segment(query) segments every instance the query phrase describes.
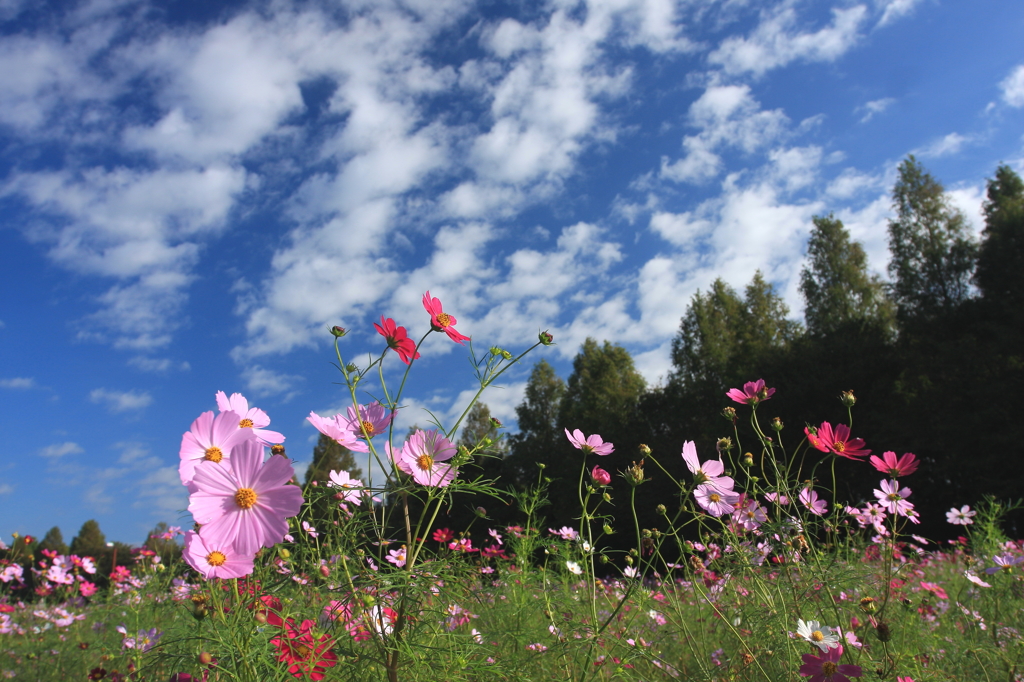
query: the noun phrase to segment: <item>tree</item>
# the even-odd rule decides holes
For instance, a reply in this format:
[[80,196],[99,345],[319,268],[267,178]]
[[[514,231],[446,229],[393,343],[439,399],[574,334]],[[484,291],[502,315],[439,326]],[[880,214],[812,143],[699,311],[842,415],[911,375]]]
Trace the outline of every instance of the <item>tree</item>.
[[38,545],[39,550],[47,549],[55,552],[59,555],[68,555],[69,549],[62,536],[61,530],[57,526],[53,526],[45,535]]
[[800,289],[805,301],[805,322],[809,333],[818,336],[836,332],[852,326],[862,326],[866,322],[889,329],[894,323],[894,309],[885,292],[884,285],[879,278],[868,273],[866,254],[859,242],[852,241],[842,222],[831,214],[827,217],[817,216],[813,217],[814,228],[808,241],[807,262],[801,273]]
[[506,460],[505,470],[512,480],[521,484],[528,484],[536,481],[538,470],[536,465],[546,453],[552,449],[558,441],[558,413],[565,390],[565,383],[556,373],[552,366],[543,359],[534,366],[525,388],[523,401],[516,408],[519,432],[509,438],[509,454]]
[[899,177],[892,190],[893,206],[898,216],[889,222],[889,244],[891,258],[888,269],[893,281],[892,291],[901,319],[917,318],[931,319],[956,307],[968,298],[972,273],[978,248],[970,233],[965,215],[951,205],[942,185],[925,170],[912,154],[898,166]]
[[106,551],[106,541],[97,521],[90,519],[84,523],[78,533],[73,539],[70,546],[70,553],[80,556],[90,556],[98,559],[103,556]]
[[985,300],[996,304],[1003,315],[1017,313],[1024,302],[1024,182],[1019,175],[1006,165],[1001,165],[997,170],[994,178],[988,181],[987,198],[984,207],[986,225],[979,253],[975,280]]
[[312,481],[324,482],[329,480],[330,471],[348,471],[353,478],[361,478],[362,474],[361,470],[358,466],[352,451],[326,435],[320,434],[319,440],[314,448],[312,462],[306,471],[304,479],[304,487],[308,487]]

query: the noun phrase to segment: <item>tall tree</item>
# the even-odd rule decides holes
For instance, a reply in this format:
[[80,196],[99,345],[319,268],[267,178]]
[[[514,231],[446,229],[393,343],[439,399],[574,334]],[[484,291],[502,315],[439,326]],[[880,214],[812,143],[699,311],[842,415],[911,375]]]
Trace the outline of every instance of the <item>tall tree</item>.
[[324,434],[320,434],[318,442],[314,448],[312,462],[306,471],[304,479],[304,487],[309,486],[312,481],[323,483],[329,480],[330,471],[348,471],[353,478],[360,478],[363,474],[358,466],[352,451],[337,442]]
[[813,217],[814,227],[808,241],[807,262],[801,273],[800,289],[805,301],[805,322],[809,333],[818,336],[832,333],[868,322],[884,328],[891,328],[894,322],[894,309],[885,292],[884,285],[878,277],[869,274],[866,253],[859,242],[851,241],[849,233],[840,220],[830,215]]
[[58,526],[53,526],[38,544],[38,550],[47,549],[53,551],[60,555],[67,555],[69,551],[68,545],[64,542],[61,531]]
[[558,414],[565,391],[565,382],[557,374],[552,366],[543,359],[534,366],[525,388],[523,401],[516,408],[519,432],[509,438],[510,453],[506,459],[505,471],[509,478],[521,484],[535,482],[538,472],[536,464],[558,443]]
[[970,233],[965,215],[952,205],[941,184],[923,168],[911,154],[898,168],[898,179],[892,190],[893,207],[897,215],[888,225],[891,258],[888,268],[893,281],[892,293],[901,318],[931,319],[956,307],[968,298],[977,249],[977,245]]
[[73,539],[70,546],[70,552],[79,556],[91,556],[98,559],[106,553],[106,541],[104,536],[97,521],[90,519],[84,523],[78,533]]
[[975,280],[985,300],[997,304],[1004,315],[1016,313],[1024,303],[1024,180],[1007,165],[1001,165],[997,170],[994,178],[988,181],[987,199],[984,205],[986,224],[978,258]]

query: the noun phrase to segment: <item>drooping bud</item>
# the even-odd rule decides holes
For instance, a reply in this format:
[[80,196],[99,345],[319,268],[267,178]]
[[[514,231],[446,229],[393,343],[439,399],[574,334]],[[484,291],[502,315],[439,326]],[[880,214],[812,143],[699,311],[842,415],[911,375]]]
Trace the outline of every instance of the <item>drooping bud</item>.
[[891,637],[891,632],[889,626],[884,622],[879,622],[876,627],[876,634],[880,642],[886,642],[890,641]]

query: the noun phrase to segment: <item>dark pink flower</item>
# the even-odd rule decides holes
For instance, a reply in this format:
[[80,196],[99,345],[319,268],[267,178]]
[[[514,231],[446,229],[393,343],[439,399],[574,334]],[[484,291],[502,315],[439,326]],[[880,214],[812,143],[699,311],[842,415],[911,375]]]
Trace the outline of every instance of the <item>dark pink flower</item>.
[[456,318],[448,313],[444,312],[441,302],[436,298],[431,298],[429,290],[424,295],[422,302],[425,309],[431,316],[431,325],[434,331],[442,331],[446,333],[451,340],[464,345],[464,341],[468,340],[471,338],[461,334],[454,327],[457,322]]
[[810,677],[809,682],[850,682],[849,677],[862,677],[862,670],[859,666],[848,664],[838,664],[843,651],[843,646],[837,646],[819,656],[808,654],[802,654],[803,665],[799,668],[799,676]]
[[810,428],[805,428],[805,433],[811,445],[822,452],[831,452],[836,455],[856,460],[870,454],[871,450],[862,449],[865,443],[862,439],[850,439],[850,428],[843,424],[837,424],[834,430],[830,422],[822,422],[816,433],[812,432]]
[[919,462],[913,453],[905,453],[897,460],[895,452],[891,451],[885,451],[882,458],[872,455],[869,460],[872,465],[880,472],[896,477],[908,475],[915,472],[917,470]]
[[388,347],[396,351],[401,359],[405,364],[409,364],[412,359],[418,359],[420,355],[416,350],[416,345],[414,341],[408,337],[407,331],[405,327],[397,326],[393,319],[381,316],[381,325],[374,323],[374,326],[381,335],[385,337]]
[[270,640],[271,645],[278,649],[278,661],[289,665],[288,672],[297,678],[308,678],[315,681],[324,679],[326,669],[337,664],[337,654],[333,651],[334,641],[329,635],[325,634],[318,637],[312,633],[316,623],[312,620],[303,620],[296,630],[293,619],[289,619],[283,631],[283,635]]
[[595,465],[591,473],[592,479],[595,484],[605,486],[611,484],[611,476],[608,472]]
[[759,379],[755,382],[746,382],[742,390],[734,388],[729,390],[725,395],[738,403],[756,405],[760,402],[770,399],[776,390],[775,388],[767,388],[763,379]]
[[581,430],[577,429],[572,433],[565,429],[565,434],[574,447],[581,450],[586,454],[593,452],[598,455],[608,455],[614,453],[614,445],[611,443],[605,443],[600,435],[594,434],[588,437],[584,436]]

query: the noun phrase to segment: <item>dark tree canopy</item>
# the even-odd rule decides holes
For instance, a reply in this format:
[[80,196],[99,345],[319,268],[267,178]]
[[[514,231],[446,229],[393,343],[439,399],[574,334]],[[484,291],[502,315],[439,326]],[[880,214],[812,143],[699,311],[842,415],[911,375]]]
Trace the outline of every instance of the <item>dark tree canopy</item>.
[[38,549],[41,550],[45,549],[53,551],[61,555],[67,555],[69,551],[68,545],[64,542],[61,531],[58,526],[53,526],[46,534],[38,544]]
[[101,531],[98,522],[90,519],[84,523],[77,535],[72,541],[70,547],[70,553],[80,556],[91,556],[97,558],[101,557],[106,551],[106,540],[104,535]]
[[305,473],[304,480],[304,486],[308,486],[313,480],[322,484],[329,480],[330,471],[347,471],[354,478],[361,478],[362,474],[361,470],[358,466],[352,451],[337,442],[324,434],[320,434],[317,444],[314,448],[312,461]]
[[985,299],[1000,306],[1005,312],[1016,312],[1024,303],[1024,182],[1019,175],[1006,165],[1001,165],[997,170],[994,178],[989,180],[984,210],[986,223],[979,254],[975,280]]
[[516,408],[519,431],[509,438],[509,453],[505,470],[517,483],[524,484],[535,481],[538,473],[536,465],[546,453],[552,449],[558,441],[558,416],[562,398],[566,389],[565,382],[556,373],[553,367],[543,359],[534,366],[525,388],[523,401]]

